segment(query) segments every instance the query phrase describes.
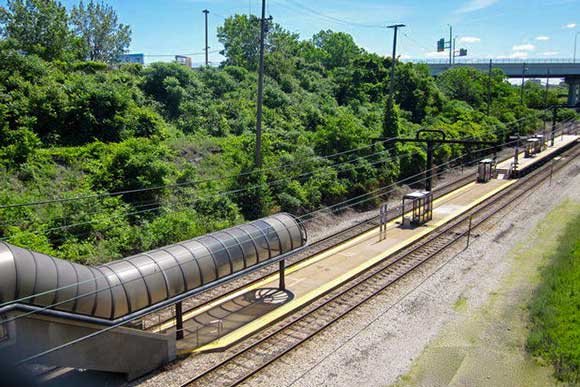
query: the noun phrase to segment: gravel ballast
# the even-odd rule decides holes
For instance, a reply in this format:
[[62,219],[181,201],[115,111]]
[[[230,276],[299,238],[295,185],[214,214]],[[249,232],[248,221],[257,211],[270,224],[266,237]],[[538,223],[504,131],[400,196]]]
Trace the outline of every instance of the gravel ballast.
[[556,176],[551,186],[546,183],[525,200],[506,214],[477,231],[475,241],[470,248],[457,254],[442,256],[402,283],[395,290],[380,296],[279,362],[258,377],[251,380],[247,386],[383,386],[394,383],[409,371],[414,361],[445,325],[461,316],[457,310],[458,303],[466,302],[473,311],[482,306],[500,285],[502,279],[513,267],[514,262],[507,258],[508,251],[518,243],[526,239],[540,221],[556,206],[564,200],[580,200],[580,161],[574,161]]
[[[513,262],[505,258],[511,247],[528,236],[538,222],[563,199],[580,197],[580,166],[577,159],[555,176],[552,185],[545,184],[517,206],[478,231],[470,248],[463,251],[458,248],[428,263],[415,273],[402,281],[392,289],[377,297],[295,351],[286,356],[255,378],[250,380],[246,385],[259,386],[382,386],[391,384],[409,371],[414,361],[445,325],[458,317],[457,306],[458,300],[463,299],[474,309],[484,304],[505,275],[511,270]],[[142,386],[171,386],[178,385],[199,372],[201,366],[220,358],[220,353],[189,357],[139,382]]]

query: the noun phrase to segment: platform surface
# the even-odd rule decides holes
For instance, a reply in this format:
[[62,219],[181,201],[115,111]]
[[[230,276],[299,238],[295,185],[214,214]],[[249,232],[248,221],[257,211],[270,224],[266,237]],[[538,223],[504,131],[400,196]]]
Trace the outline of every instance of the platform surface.
[[[179,353],[183,354],[192,352],[215,351],[232,345],[255,332],[260,330],[318,297],[391,255],[408,244],[431,232],[438,227],[516,182],[516,180],[493,180],[484,184],[471,183],[433,201],[433,219],[424,226],[412,228],[401,228],[399,217],[387,225],[386,239],[379,239],[379,227],[374,228],[340,245],[312,257],[288,268],[286,272],[286,288],[293,293],[294,299],[232,331],[204,345],[198,347],[184,345],[179,347]],[[262,288],[274,288],[278,286],[278,274],[272,274],[264,279],[230,295],[225,296],[206,306],[184,313],[184,319],[192,319],[251,290]]]
[[[518,170],[522,170],[526,168],[532,164],[544,158],[548,157],[553,153],[558,152],[562,148],[578,140],[579,136],[575,135],[556,136],[555,139],[554,146],[548,146],[546,149],[532,157],[524,158],[525,152],[523,151],[518,154]],[[497,164],[497,170],[509,169],[513,163],[513,157]],[[548,140],[548,144],[550,143]]]

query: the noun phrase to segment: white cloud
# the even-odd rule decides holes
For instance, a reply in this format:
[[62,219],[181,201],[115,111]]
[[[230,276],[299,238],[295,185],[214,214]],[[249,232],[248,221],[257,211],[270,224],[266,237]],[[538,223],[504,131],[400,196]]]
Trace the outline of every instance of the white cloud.
[[429,52],[425,53],[425,56],[428,58],[444,58],[449,56],[450,55],[446,52],[439,52],[435,51],[433,52]]
[[511,55],[505,56],[499,56],[496,58],[501,59],[523,59],[528,58],[528,53],[523,51],[515,51],[517,52],[513,52]]
[[550,40],[550,37],[546,36],[537,36],[535,39],[535,40],[540,41],[546,41]]
[[456,13],[468,13],[483,9],[489,7],[499,1],[497,0],[470,0],[457,10]]
[[407,54],[403,53],[404,54],[399,55],[399,59],[402,60],[406,60],[411,59],[411,56]]
[[535,50],[536,47],[532,44],[523,44],[519,45],[514,45],[512,48],[513,51],[531,51]]
[[481,39],[477,37],[465,36],[466,37],[461,37],[459,40],[460,43],[476,43],[481,41]]
[[578,25],[575,23],[570,23],[563,26],[563,28],[565,28],[572,29],[576,27]]
[[548,52],[543,52],[542,55],[545,56],[555,56],[559,54],[559,52],[557,51],[546,51]]

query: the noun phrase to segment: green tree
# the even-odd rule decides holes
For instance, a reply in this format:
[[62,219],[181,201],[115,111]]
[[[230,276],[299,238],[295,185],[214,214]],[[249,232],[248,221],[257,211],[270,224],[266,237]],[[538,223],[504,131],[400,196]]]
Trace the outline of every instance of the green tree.
[[317,49],[319,60],[329,69],[348,66],[362,51],[355,43],[351,35],[343,32],[334,32],[330,29],[325,31],[321,31],[313,36],[312,42]]
[[0,15],[0,23],[3,36],[14,40],[19,48],[29,53],[36,54],[47,60],[62,59],[70,55],[72,39],[68,24],[69,20],[66,9],[60,2],[53,0],[8,0],[8,9],[3,9]]
[[[224,49],[221,53],[227,58],[225,62],[226,65],[239,66],[251,70],[257,69],[259,57],[260,37],[260,19],[253,15],[236,15],[226,19],[223,26],[218,27],[218,40],[224,45]],[[269,22],[268,30],[265,40],[265,49],[266,53],[278,55],[280,60],[292,54],[298,48],[298,35],[289,32],[276,23]]]
[[92,0],[86,6],[82,1],[71,10],[71,21],[74,27],[74,33],[80,38],[80,56],[84,59],[94,61],[100,61],[108,63],[113,63],[117,62],[120,56],[125,53],[131,42],[131,30],[129,26],[118,23],[118,17],[114,9],[110,6],[103,3],[97,3]]

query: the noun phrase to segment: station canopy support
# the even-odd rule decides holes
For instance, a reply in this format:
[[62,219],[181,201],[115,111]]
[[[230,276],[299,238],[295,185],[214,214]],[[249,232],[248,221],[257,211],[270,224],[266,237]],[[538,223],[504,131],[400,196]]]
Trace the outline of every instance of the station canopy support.
[[426,144],[427,157],[426,164],[425,191],[432,192],[433,161],[433,154],[436,145],[445,144],[478,145],[487,145],[496,147],[494,153],[497,152],[498,143],[493,141],[485,141],[462,139],[447,139],[445,133],[441,130],[421,129],[416,134],[415,138],[378,139],[379,141],[383,141],[386,143],[392,142],[407,143],[415,143]]

